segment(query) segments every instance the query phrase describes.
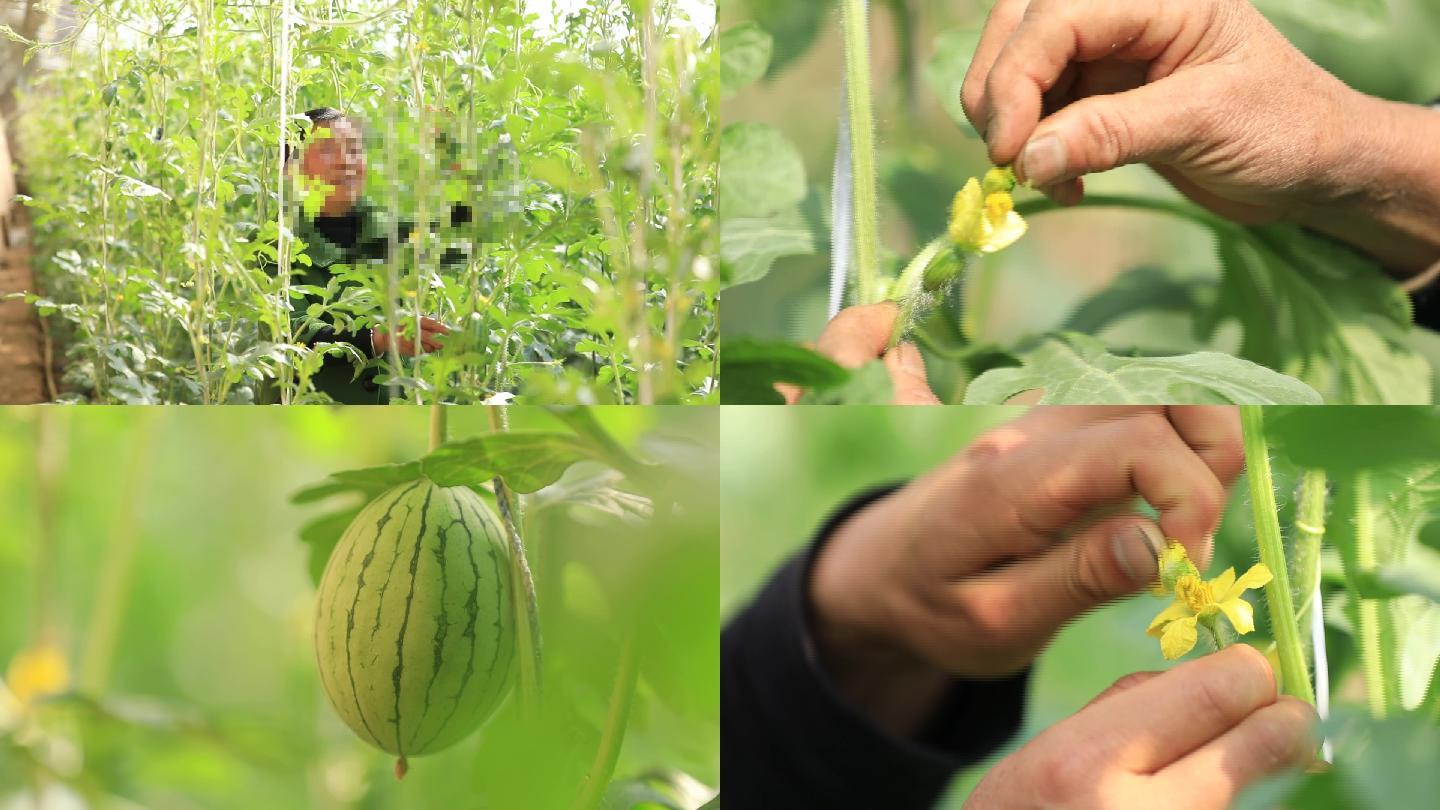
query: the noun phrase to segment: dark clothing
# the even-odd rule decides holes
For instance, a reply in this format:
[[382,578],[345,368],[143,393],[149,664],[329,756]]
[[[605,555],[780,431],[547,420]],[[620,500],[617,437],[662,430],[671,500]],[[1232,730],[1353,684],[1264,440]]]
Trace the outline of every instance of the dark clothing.
[[[402,220],[391,224],[379,209],[362,197],[349,212],[338,216],[316,216],[313,220],[302,217],[296,234],[305,244],[304,252],[310,261],[308,265],[294,264],[291,282],[326,290],[335,267],[387,263],[393,245],[405,245],[414,229],[414,223]],[[384,404],[388,399],[388,390],[375,382],[379,370],[372,363],[357,371],[353,357],[327,354],[320,369],[312,378],[315,389],[344,404]],[[302,318],[310,304],[326,303],[319,295],[292,296],[292,316],[296,337],[308,346],[324,343],[349,343],[366,359],[375,357],[369,328],[353,332],[341,332],[329,325],[302,327]],[[457,204],[450,209],[448,220],[451,228],[469,222],[471,215],[469,206]],[[463,264],[464,254],[452,248],[441,259],[442,267]]]
[[781,568],[756,598],[723,630],[721,655],[723,793],[728,810],[787,808],[898,810],[933,807],[956,772],[983,759],[1007,742],[1021,726],[1028,672],[996,681],[955,681],[924,732],[915,741],[894,738],[846,704],[817,660],[811,639],[808,588],[813,562],[834,528],[856,511],[893,490],[885,489],[864,494],[843,507],[821,529],[812,545]]

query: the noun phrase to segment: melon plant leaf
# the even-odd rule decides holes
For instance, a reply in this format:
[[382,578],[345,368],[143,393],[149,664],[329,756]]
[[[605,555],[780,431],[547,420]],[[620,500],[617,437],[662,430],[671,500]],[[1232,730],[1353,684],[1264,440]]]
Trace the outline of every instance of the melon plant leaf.
[[776,383],[789,383],[812,391],[834,388],[850,380],[850,373],[838,364],[806,348],[782,342],[764,342],[746,338],[724,340],[722,348],[726,380],[722,388],[722,404],[784,404],[784,398],[773,388]]
[[936,36],[933,55],[924,67],[924,78],[936,94],[943,108],[968,136],[979,137],[965,114],[961,102],[961,91],[964,79],[979,41],[980,33],[974,30],[950,30]]
[[441,486],[482,486],[498,475],[512,490],[524,494],[532,493],[557,481],[571,465],[583,460],[605,461],[603,455],[595,451],[589,443],[570,433],[542,431],[513,431],[504,433],[494,433],[445,445],[427,455],[419,462],[422,473]]
[[[1266,434],[1272,443],[1272,447],[1300,467],[1322,469],[1335,473],[1398,464],[1410,464],[1440,458],[1440,408],[1398,408],[1385,410],[1385,430],[1375,430],[1374,412],[1366,406],[1329,406],[1324,408],[1288,407],[1266,410]],[[1314,437],[1324,437],[1324,441],[1316,441]]]
[[844,405],[889,404],[893,398],[893,383],[883,361],[875,360],[849,372],[849,379],[840,386],[822,390],[809,390],[799,399],[799,404]]
[[1235,318],[1243,330],[1240,356],[1306,382],[1321,393],[1327,402],[1343,404],[1429,404],[1432,395],[1430,366],[1407,344],[1413,315],[1407,297],[1371,260],[1340,244],[1287,224],[1251,228],[1225,227],[1217,230],[1217,250],[1223,274],[1216,304],[1196,322],[1198,337],[1209,340],[1221,322]]
[[313,584],[318,586],[333,550],[346,529],[363,508],[363,504],[322,515],[306,524],[300,530],[300,539],[309,549],[308,568]]
[[1249,361],[1210,351],[1171,357],[1120,357],[1109,354],[1097,339],[1074,333],[1062,333],[1043,342],[1037,349],[1021,355],[1022,367],[993,369],[979,376],[965,391],[964,404],[1000,404],[1025,391],[1045,389],[1039,404],[1166,404],[1189,403],[1272,404],[1321,404],[1320,396],[1306,384]]
[[722,32],[719,38],[720,58],[720,91],[722,99],[733,97],[739,90],[761,78],[765,73],[769,65],[773,48],[773,37],[753,22],[747,22]]
[[774,262],[787,256],[810,255],[815,252],[815,236],[807,225],[798,209],[792,208],[768,218],[738,218],[725,221],[720,238],[720,252],[723,286],[732,286],[756,281],[768,274]]
[[1256,6],[1267,16],[1283,21],[1292,21],[1305,27],[1352,40],[1374,37],[1384,32],[1390,23],[1390,12],[1386,0],[1256,0]]
[[734,218],[765,218],[798,205],[806,195],[805,169],[800,152],[778,130],[765,124],[754,122],[740,122],[729,125],[722,131],[720,143],[720,189],[719,216],[726,224]]
[[1210,307],[1214,294],[1214,280],[1180,276],[1171,268],[1144,266],[1121,274],[1115,281],[1076,306],[1063,325],[1062,330],[1095,335],[1110,325],[1139,312],[1168,312],[1188,314]]

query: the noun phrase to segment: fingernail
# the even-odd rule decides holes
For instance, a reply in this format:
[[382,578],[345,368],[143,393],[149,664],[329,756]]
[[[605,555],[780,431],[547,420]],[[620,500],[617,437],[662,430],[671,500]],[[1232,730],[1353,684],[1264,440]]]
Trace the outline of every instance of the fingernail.
[[1116,561],[1133,583],[1146,583],[1156,578],[1157,572],[1158,557],[1165,545],[1163,537],[1153,525],[1146,523],[1129,524],[1115,533],[1111,540]]
[[1055,134],[1046,134],[1030,141],[1024,148],[1019,163],[1020,172],[1025,180],[1033,187],[1038,187],[1050,185],[1060,178],[1066,167],[1065,149]]

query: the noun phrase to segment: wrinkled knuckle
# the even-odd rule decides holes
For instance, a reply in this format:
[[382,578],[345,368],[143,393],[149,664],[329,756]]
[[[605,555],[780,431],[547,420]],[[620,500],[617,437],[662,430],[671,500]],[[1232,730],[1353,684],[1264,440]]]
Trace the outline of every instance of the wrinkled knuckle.
[[983,595],[975,594],[962,599],[960,603],[960,618],[978,647],[989,650],[1001,647],[1012,622],[1012,599],[1001,594],[988,593]]
[[1307,727],[1299,715],[1285,708],[1260,713],[1254,716],[1252,729],[1254,754],[1260,762],[1263,771],[1269,772],[1281,769],[1293,763],[1307,740]]
[[1055,803],[1066,803],[1074,801],[1075,797],[1085,794],[1090,783],[1095,778],[1096,764],[1085,757],[1076,755],[1073,751],[1066,755],[1048,755],[1036,763],[1035,777],[1037,792],[1045,801],[1046,806]]
[[1097,167],[1111,167],[1120,165],[1133,153],[1134,141],[1132,129],[1125,116],[1111,106],[1096,103],[1086,120],[1086,140],[1089,145],[1090,165]]
[[1170,444],[1174,435],[1173,427],[1165,416],[1154,412],[1143,412],[1130,417],[1128,426],[1131,433],[1131,441],[1145,451],[1156,451]]
[[1224,718],[1242,716],[1252,705],[1248,696],[1253,692],[1247,685],[1224,678],[1206,678],[1200,680],[1194,692],[1193,697],[1200,711],[1207,715]]
[[1107,578],[1102,561],[1104,555],[1093,553],[1084,553],[1082,546],[1076,545],[1072,564],[1069,568],[1067,583],[1070,594],[1075,603],[1084,606],[1094,605],[1108,600],[1111,596],[1110,589],[1106,587]]

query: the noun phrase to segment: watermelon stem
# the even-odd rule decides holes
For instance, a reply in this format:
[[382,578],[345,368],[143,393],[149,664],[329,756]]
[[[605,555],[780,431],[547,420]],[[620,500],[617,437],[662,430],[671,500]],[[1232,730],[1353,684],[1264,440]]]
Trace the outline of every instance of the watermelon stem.
[[408,772],[408,761],[406,757],[402,755],[396,760],[395,769],[395,775],[397,780],[402,780]]
[[[499,475],[492,480],[501,519],[509,540],[512,571],[519,586],[515,591],[516,610],[517,618],[523,615],[524,621],[518,621],[517,640],[520,655],[521,692],[526,713],[532,714],[537,710],[542,686],[543,658],[541,630],[535,584],[526,554],[523,539],[519,528],[523,520],[520,503]],[[502,433],[509,430],[507,409],[503,406],[492,406],[488,409],[493,432]]]

